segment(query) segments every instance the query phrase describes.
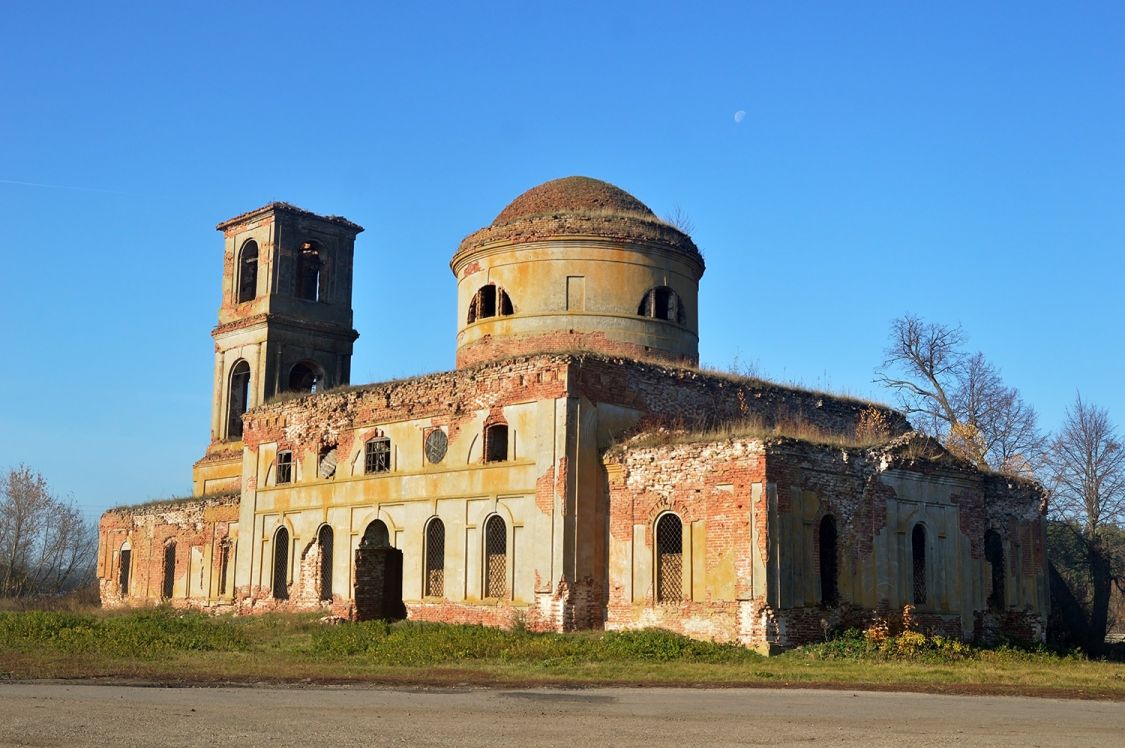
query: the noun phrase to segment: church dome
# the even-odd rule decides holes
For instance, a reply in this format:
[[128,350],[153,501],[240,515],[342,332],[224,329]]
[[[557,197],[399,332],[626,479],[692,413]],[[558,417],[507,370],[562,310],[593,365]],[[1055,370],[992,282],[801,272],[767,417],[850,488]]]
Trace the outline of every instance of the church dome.
[[521,219],[560,214],[586,214],[593,213],[616,214],[635,214],[644,218],[655,218],[653,212],[639,200],[616,186],[600,180],[582,176],[572,176],[549,181],[528,190],[511,202],[496,218],[491,225],[495,227]]

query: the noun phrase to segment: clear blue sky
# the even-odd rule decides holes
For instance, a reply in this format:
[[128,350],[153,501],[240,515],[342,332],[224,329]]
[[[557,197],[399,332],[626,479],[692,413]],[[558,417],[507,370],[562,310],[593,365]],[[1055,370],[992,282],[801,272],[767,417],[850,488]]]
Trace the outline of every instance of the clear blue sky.
[[206,447],[222,245],[216,222],[274,199],[345,216],[368,228],[357,244],[355,383],[453,367],[455,287],[447,262],[462,236],[487,223],[519,192],[552,178],[579,173],[615,182],[663,215],[678,206],[690,216],[709,266],[701,288],[701,358],[713,366],[756,360],[765,376],[887,400],[872,380],[892,318],[908,312],[963,327],[1054,429],[1077,388],[1125,425],[1125,293],[1125,3],[834,3],[424,3],[222,3],[8,3],[0,58],[0,215],[4,228],[0,282],[0,468],[25,461],[95,516],[104,506],[190,492],[190,466]]

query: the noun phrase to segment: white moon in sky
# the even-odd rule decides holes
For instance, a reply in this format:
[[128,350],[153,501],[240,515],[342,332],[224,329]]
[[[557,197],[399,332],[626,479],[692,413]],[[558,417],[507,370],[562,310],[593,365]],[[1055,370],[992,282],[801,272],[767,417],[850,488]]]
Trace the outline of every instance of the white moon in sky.
[[734,121],[739,124],[742,123],[745,118],[746,114],[745,110],[737,110],[734,115]]

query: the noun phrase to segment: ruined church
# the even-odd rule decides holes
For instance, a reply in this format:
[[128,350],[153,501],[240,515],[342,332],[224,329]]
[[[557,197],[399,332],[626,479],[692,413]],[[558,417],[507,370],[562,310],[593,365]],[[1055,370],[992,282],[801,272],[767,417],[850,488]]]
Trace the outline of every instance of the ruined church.
[[285,203],[271,203],[218,224],[224,238],[221,302],[213,335],[215,353],[210,445],[193,469],[193,496],[110,510],[100,519],[98,567],[102,605],[113,607],[159,604],[241,613],[312,610],[350,619],[400,618],[556,631],[660,627],[703,639],[736,642],[768,652],[822,638],[827,631],[912,607],[922,628],[968,640],[999,636],[1042,640],[1048,604],[1042,493],[1036,485],[977,469],[914,432],[904,416],[885,406],[698,368],[699,284],[706,264],[694,241],[625,191],[599,180],[572,176],[533,187],[506,206],[489,225],[462,239],[450,262],[457,293],[456,369],[388,383],[351,384],[353,253],[363,228],[341,217],[318,215]]

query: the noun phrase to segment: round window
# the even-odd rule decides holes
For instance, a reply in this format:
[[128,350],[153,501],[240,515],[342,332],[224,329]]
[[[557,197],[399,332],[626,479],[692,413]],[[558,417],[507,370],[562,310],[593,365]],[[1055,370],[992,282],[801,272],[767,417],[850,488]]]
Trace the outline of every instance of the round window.
[[446,454],[448,445],[448,439],[446,433],[441,428],[436,428],[429,432],[425,441],[425,453],[427,460],[431,463],[440,463]]

